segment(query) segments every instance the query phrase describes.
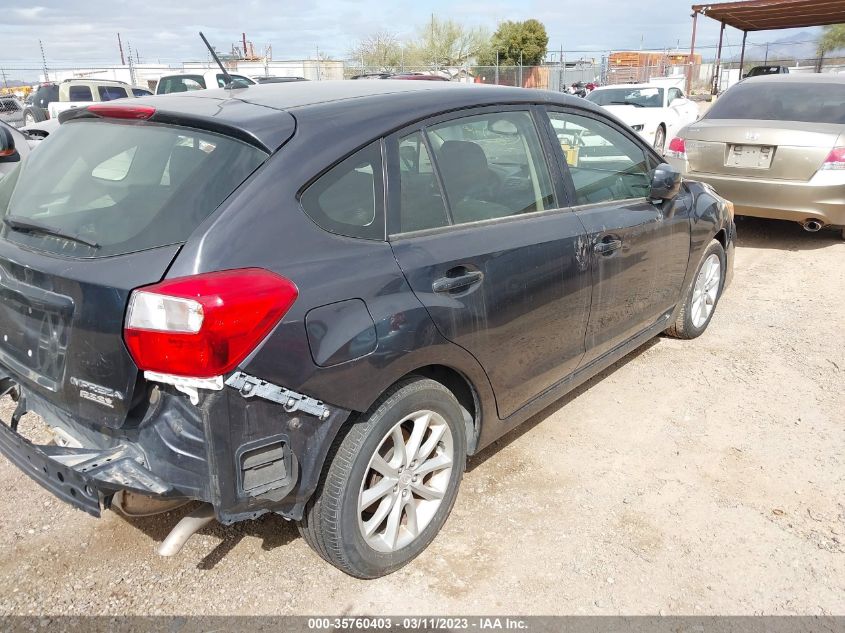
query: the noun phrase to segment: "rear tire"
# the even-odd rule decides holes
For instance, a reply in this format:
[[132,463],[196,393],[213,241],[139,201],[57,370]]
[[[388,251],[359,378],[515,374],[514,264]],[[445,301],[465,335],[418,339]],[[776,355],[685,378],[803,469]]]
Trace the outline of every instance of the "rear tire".
[[317,490],[307,506],[298,527],[303,538],[323,558],[346,573],[359,578],[375,578],[392,572],[409,563],[431,543],[445,522],[454,504],[466,463],[466,433],[461,408],[453,394],[441,384],[429,379],[414,377],[399,382],[381,397],[367,413],[341,431],[330,449]]
[[662,156],[665,150],[666,136],[666,132],[665,128],[662,124],[658,126],[656,133],[653,146],[656,151]]
[[690,287],[674,323],[664,332],[670,336],[682,339],[692,339],[701,335],[707,328],[711,320],[724,287],[726,260],[725,252],[721,244],[715,239],[710,242],[701,259],[697,268]]
[[27,112],[24,117],[24,123],[26,126],[33,125],[36,123],[34,117],[31,113]]

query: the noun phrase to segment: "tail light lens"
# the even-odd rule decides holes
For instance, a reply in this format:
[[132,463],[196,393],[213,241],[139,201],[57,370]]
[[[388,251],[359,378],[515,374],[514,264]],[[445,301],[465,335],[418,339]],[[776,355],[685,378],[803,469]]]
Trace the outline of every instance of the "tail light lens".
[[666,154],[672,157],[682,159],[686,159],[686,151],[684,138],[674,137],[669,144]]
[[158,284],[134,290],[130,298],[124,329],[124,339],[134,361],[141,370],[188,377],[207,378],[230,372],[260,343],[290,308],[298,297],[298,290],[292,281],[263,269],[238,269],[167,280]]
[[833,149],[828,156],[820,169],[827,170],[845,170],[845,147],[839,147]]

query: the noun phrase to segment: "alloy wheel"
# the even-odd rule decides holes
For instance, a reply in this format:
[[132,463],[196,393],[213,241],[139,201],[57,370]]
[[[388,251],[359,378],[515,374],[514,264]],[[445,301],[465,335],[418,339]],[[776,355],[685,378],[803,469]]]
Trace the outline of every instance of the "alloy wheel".
[[375,550],[383,552],[394,552],[407,546],[423,532],[439,508],[447,491],[454,461],[454,446],[452,434],[446,421],[440,414],[429,410],[421,410],[410,415],[394,426],[382,439],[370,460],[362,482],[358,500],[359,528],[366,543]]
[[712,253],[704,261],[695,280],[691,304],[691,319],[694,326],[699,329],[707,322],[715,306],[721,282],[721,262],[719,257],[716,253]]

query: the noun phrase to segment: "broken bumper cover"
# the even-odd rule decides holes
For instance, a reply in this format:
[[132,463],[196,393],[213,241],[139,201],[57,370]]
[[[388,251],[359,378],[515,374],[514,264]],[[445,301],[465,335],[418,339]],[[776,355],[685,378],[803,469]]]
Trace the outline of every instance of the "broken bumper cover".
[[143,469],[137,461],[142,458],[128,447],[119,447],[115,449],[98,450],[33,444],[4,422],[0,422],[0,452],[14,464],[35,481],[64,501],[96,517],[100,517],[103,497],[124,488],[128,488],[152,495],[159,495],[167,491],[168,486]]
[[221,391],[201,391],[197,406],[173,386],[159,385],[143,417],[119,430],[103,433],[73,418],[65,410],[22,387],[23,410],[38,414],[51,426],[59,428],[81,444],[81,448],[33,444],[6,421],[0,420],[0,452],[38,483],[68,503],[97,517],[115,492],[126,490],[154,497],[200,500],[213,504],[218,521],[227,524],[274,512],[292,520],[301,518],[304,507],[315,490],[329,446],[350,412],[242,374]]

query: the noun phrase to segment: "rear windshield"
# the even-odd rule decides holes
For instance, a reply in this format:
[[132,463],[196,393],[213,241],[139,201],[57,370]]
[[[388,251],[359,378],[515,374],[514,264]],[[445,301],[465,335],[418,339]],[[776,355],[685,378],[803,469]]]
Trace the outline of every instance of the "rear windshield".
[[185,241],[197,226],[265,160],[268,155],[254,147],[233,139],[202,131],[145,123],[92,121],[80,120],[63,124],[60,130],[51,135],[12,172],[0,182],[0,213],[3,217],[2,235],[7,239],[41,250],[79,257],[99,257],[126,253]]
[[125,88],[113,86],[98,86],[98,90],[100,101],[108,101],[127,97],[128,96]]
[[181,75],[161,78],[156,94],[167,94],[179,92],[184,92],[196,90],[201,90],[206,88],[205,81],[201,75]]
[[744,82],[736,85],[730,89],[713,105],[704,118],[714,119],[774,120],[819,123],[845,124],[845,84],[839,83],[794,82],[784,83],[771,81],[758,83]]

